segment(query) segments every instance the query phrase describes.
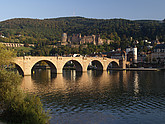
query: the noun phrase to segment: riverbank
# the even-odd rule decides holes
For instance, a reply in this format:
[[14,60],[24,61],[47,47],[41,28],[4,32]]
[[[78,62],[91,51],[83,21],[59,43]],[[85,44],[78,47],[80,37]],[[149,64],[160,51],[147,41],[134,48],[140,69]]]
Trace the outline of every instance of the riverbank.
[[164,70],[165,72],[165,68],[160,68],[160,70]]
[[160,69],[156,68],[126,68],[127,71],[160,71]]
[[128,68],[124,69],[120,68],[110,68],[107,70],[117,70],[124,71],[122,70],[131,71],[156,71],[165,70],[165,68]]

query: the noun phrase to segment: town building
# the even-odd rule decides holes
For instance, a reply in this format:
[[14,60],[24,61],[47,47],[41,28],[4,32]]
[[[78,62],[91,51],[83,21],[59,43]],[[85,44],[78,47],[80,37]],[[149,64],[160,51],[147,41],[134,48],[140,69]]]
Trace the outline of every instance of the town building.
[[[18,43],[7,43],[1,42],[2,44],[8,47],[24,47],[24,44]],[[34,47],[34,44],[28,44],[28,46],[33,47]]]
[[155,62],[158,63],[162,63],[163,62],[164,64],[165,60],[165,44],[157,44],[154,49],[152,53],[151,54],[151,60],[154,64]]
[[[146,59],[147,59],[147,54],[144,52],[139,53],[137,57],[137,63],[143,63],[146,62]],[[148,58],[148,59],[150,59]],[[148,61],[149,61],[149,60]]]
[[119,49],[118,49],[115,51],[113,50],[109,52],[107,52],[107,58],[118,59],[120,59],[120,61],[123,57],[126,58],[126,52],[125,51],[121,51],[120,47]]

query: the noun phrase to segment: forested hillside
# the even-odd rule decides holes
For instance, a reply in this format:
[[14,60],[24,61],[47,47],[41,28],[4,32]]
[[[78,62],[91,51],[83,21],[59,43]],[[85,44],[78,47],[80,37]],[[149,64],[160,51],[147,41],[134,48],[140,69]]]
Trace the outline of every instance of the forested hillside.
[[[122,19],[92,19],[80,17],[64,17],[62,18],[46,19],[42,20],[36,19],[20,18],[8,20],[0,22],[0,35],[6,37],[5,39],[1,38],[0,37],[0,41],[7,42],[33,43],[36,43],[43,40],[48,42],[46,43],[50,44],[54,44],[57,41],[61,40],[62,33],[65,32],[69,35],[71,35],[74,33],[80,33],[83,35],[100,34],[101,38],[110,39],[115,41],[116,40],[126,41],[130,39],[130,37],[133,37],[133,39],[138,40],[142,40],[146,39],[151,40],[155,40],[156,36],[161,41],[165,41],[165,22],[163,21],[142,20],[134,21]],[[120,37],[119,39],[115,39],[116,35]]]

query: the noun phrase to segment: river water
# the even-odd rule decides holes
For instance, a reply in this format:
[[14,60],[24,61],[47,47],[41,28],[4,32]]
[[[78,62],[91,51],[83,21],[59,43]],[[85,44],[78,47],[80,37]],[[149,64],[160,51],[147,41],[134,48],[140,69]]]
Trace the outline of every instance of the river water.
[[88,71],[85,73],[77,73],[74,70],[70,71],[64,71],[64,73],[51,76],[50,70],[40,71],[40,70],[32,76],[25,76],[22,82],[22,86],[25,91],[30,93],[37,94],[41,99],[44,106],[46,110],[50,110],[51,118],[50,123],[53,124],[117,124],[165,124],[165,71],[106,71],[102,72],[96,71]]

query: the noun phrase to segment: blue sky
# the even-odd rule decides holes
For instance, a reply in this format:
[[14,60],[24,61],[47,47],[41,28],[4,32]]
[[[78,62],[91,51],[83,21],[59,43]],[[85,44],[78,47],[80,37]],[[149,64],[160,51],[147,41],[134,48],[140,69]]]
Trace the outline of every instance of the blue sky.
[[80,0],[29,0],[1,0],[0,3],[0,21],[1,21],[13,18],[35,18],[39,19],[50,18],[64,17],[73,16],[81,16],[89,18],[107,19],[118,18],[130,19],[131,20],[146,19],[163,20],[165,17],[165,13],[164,15],[165,9],[165,0]]

